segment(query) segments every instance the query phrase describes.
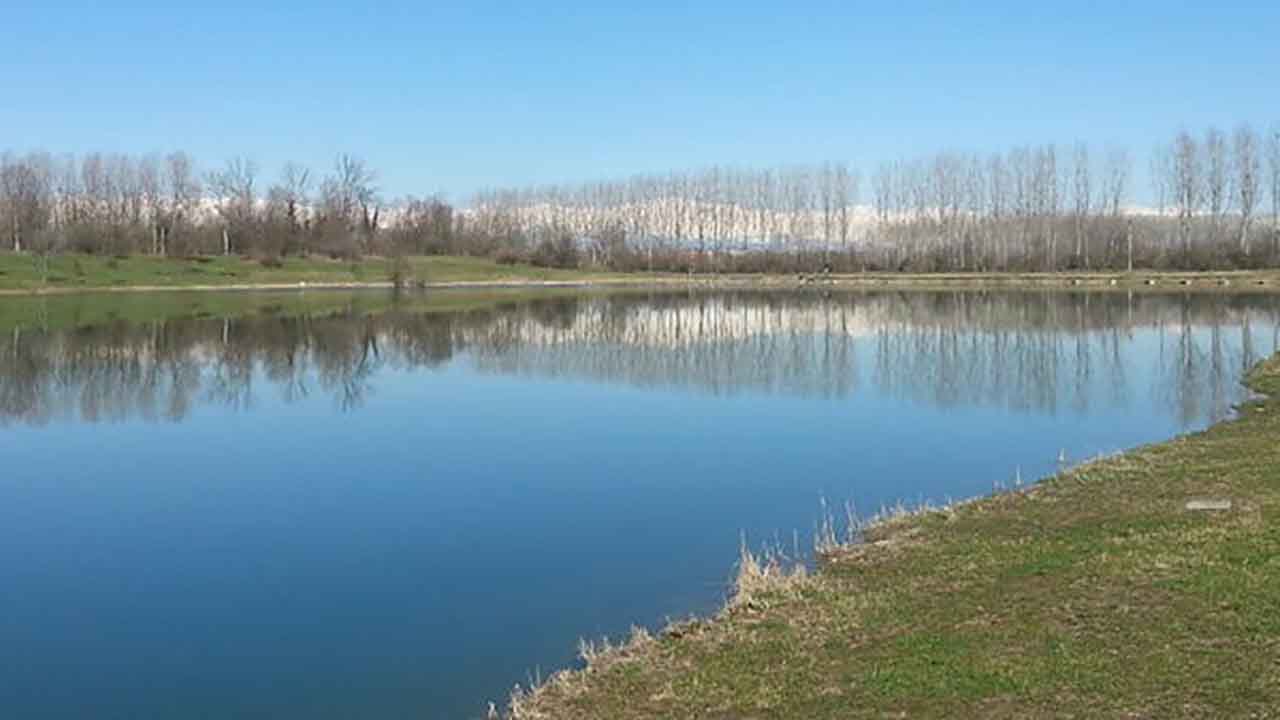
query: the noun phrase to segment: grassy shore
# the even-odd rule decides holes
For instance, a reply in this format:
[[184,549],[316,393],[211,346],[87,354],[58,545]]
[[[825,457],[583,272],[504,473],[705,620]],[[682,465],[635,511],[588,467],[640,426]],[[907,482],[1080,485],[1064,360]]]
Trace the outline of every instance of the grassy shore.
[[[834,275],[776,274],[772,275],[624,273],[543,268],[519,264],[501,264],[485,258],[444,256],[408,257],[400,270],[402,281],[412,286],[590,284],[702,284],[775,287],[832,286],[859,288],[945,289],[990,288],[1170,289],[1177,288],[1275,291],[1280,288],[1280,271],[1174,272],[949,273],[945,274],[895,273],[865,273]],[[69,254],[43,258],[27,254],[0,253],[0,295],[134,290],[197,289],[280,289],[301,287],[375,287],[392,285],[396,265],[387,258],[366,258],[354,261],[290,257],[276,263],[238,257],[161,258],[150,256],[121,257]]]
[[1251,270],[1247,271],[1156,271],[1108,272],[1065,271],[1053,273],[1036,272],[1032,273],[868,273],[806,277],[804,281],[810,283],[830,282],[838,285],[869,288],[935,289],[1001,288],[1018,289],[1025,288],[1105,290],[1116,289],[1149,289],[1158,290],[1181,289],[1201,289],[1273,292],[1280,288],[1280,270]]
[[[656,638],[642,632],[620,649],[592,652],[586,671],[560,674],[514,704],[515,717],[568,719],[961,718],[1215,718],[1276,717],[1280,702],[1280,357],[1255,368],[1248,380],[1254,389],[1271,397],[1242,407],[1240,417],[1203,432],[1096,462],[1021,491],[879,523],[866,531],[863,542],[833,551],[814,575],[788,574],[745,561],[737,597],[716,619],[676,626]],[[1186,503],[1197,498],[1230,499],[1229,511],[1190,511]]]
[[[135,288],[231,288],[295,286],[302,282],[314,286],[353,286],[390,284],[395,267],[392,261],[381,257],[346,261],[317,257],[304,258],[290,257],[276,263],[238,257],[161,258],[150,256],[115,257],[74,254],[51,256],[47,260],[26,254],[0,254],[0,291],[45,292],[103,290]],[[606,278],[605,274],[543,268],[520,264],[504,265],[484,258],[435,256],[407,258],[403,274],[406,283],[582,282]]]

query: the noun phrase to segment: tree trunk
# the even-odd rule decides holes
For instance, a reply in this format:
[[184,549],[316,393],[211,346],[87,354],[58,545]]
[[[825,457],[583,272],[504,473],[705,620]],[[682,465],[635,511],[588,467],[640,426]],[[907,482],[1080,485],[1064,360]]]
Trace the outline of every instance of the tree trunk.
[[1134,268],[1133,261],[1133,221],[1131,217],[1127,222],[1126,227],[1127,262],[1127,269],[1129,273],[1132,273]]
[[1074,222],[1075,238],[1075,255],[1078,266],[1083,267],[1083,240],[1081,227],[1081,223],[1078,212]]

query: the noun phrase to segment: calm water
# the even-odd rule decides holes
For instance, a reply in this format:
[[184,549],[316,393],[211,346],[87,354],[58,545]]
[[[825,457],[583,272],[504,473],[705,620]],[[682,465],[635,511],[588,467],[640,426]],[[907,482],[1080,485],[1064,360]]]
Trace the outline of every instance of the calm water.
[[1052,473],[1060,452],[1077,460],[1194,430],[1231,413],[1242,369],[1278,349],[1280,299],[1264,296],[984,293],[798,294],[596,295],[513,301],[463,313],[407,306],[374,315],[354,309],[300,319],[262,313],[232,321],[199,317],[73,328],[28,320],[0,335],[0,714],[15,718],[444,718],[476,716],[518,681],[572,663],[576,641],[713,609],[724,599],[739,539],[808,543],[821,496],[870,510],[902,500],[961,498],[991,491],[993,483]]

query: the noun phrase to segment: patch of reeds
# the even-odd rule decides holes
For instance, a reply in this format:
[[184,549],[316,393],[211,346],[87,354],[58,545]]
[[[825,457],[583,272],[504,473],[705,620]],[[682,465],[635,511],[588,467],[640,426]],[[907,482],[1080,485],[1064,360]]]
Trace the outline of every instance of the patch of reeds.
[[[589,676],[638,658],[660,638],[677,638],[697,632],[704,620],[671,621],[656,635],[643,627],[633,626],[625,641],[615,642],[606,637],[598,640],[580,639],[577,651],[583,667],[559,671],[544,679],[539,676],[529,677],[527,685],[516,684],[509,696],[505,710],[500,710],[494,702],[489,704],[487,715],[488,720],[545,720],[546,716],[536,709],[538,695],[553,689],[564,696],[571,696],[581,690]],[[739,558],[727,602],[718,615],[761,610],[776,599],[795,597],[809,579],[808,569],[801,560],[784,552],[778,542],[753,552],[744,538],[740,546]]]
[[[552,689],[569,698],[585,690],[587,677],[623,663],[634,661],[661,638],[677,638],[695,633],[705,621],[696,619],[670,623],[655,635],[645,628],[633,626],[629,636],[622,641],[580,639],[577,651],[583,667],[560,671],[546,678],[535,676],[529,678],[527,685],[515,685],[504,712],[491,702],[487,717],[491,720],[544,720],[548,717],[536,709],[538,695]],[[819,500],[820,514],[813,536],[813,556],[821,562],[865,544],[868,532],[891,530],[892,526],[928,515],[954,516],[960,509],[1006,493],[1022,492],[1032,487],[1024,484],[1021,468],[1017,468],[1011,481],[994,482],[991,494],[958,501],[947,499],[937,502],[922,498],[913,503],[901,500],[892,505],[883,505],[871,516],[862,516],[851,501],[836,509],[822,496]],[[772,603],[797,597],[812,579],[804,558],[800,556],[798,535],[789,554],[778,540],[753,552],[744,535],[739,548],[739,556],[726,604],[716,616],[764,610]],[[1106,458],[1099,457],[1068,468],[1064,453],[1060,453],[1058,474],[1082,474],[1093,464]]]

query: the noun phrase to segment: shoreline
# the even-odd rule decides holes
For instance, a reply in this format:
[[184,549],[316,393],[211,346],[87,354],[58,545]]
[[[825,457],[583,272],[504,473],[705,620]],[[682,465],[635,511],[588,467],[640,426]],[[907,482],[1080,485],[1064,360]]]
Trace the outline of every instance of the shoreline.
[[[334,291],[339,290],[395,290],[397,285],[389,281],[353,282],[311,282],[302,281],[294,283],[241,283],[221,285],[149,285],[24,289],[0,289],[0,297],[56,296],[95,294],[164,293],[213,293]],[[648,280],[624,281],[600,280],[559,280],[547,281],[514,279],[490,281],[447,281],[400,286],[405,291],[460,289],[508,289],[634,287],[664,284]]]
[[[733,593],[719,613],[651,633],[639,628],[621,645],[582,643],[583,668],[560,671],[535,688],[514,690],[504,717],[520,720],[548,718],[855,717],[1018,717],[1047,715],[1180,717],[1249,716],[1280,705],[1280,671],[1267,661],[1280,649],[1280,637],[1253,626],[1279,627],[1280,531],[1266,527],[1265,510],[1280,508],[1280,354],[1249,368],[1241,381],[1252,395],[1231,416],[1203,430],[1098,459],[1019,488],[942,507],[889,512],[837,539],[825,517],[818,541],[819,570],[812,574],[743,552]],[[1223,552],[1240,556],[1223,566]],[[1030,673],[1009,657],[1034,666]]]
[[[572,279],[545,280],[516,277],[479,280],[448,280],[401,283],[402,291],[474,289],[671,288],[690,287],[735,289],[742,288],[799,289],[954,289],[958,290],[1007,289],[1167,291],[1280,292],[1280,270],[1195,272],[1159,271],[1124,273],[972,273],[922,274],[876,273],[817,275],[779,275],[703,274],[681,275],[610,274]],[[370,281],[300,281],[292,282],[232,283],[220,284],[147,284],[0,288],[0,297],[181,292],[295,292],[337,290],[393,290],[398,286],[390,280]]]

